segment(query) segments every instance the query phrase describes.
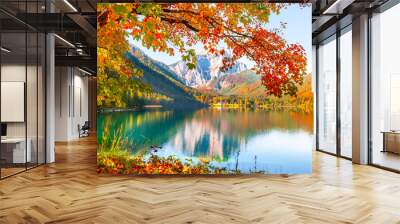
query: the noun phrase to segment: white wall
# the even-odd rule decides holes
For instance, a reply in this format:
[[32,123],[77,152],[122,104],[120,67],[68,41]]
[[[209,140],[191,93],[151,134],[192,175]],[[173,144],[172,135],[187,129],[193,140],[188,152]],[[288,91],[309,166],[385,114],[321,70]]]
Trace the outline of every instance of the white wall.
[[[44,116],[44,83],[42,69],[41,67],[32,66],[28,65],[26,68],[25,64],[3,64],[1,67],[1,82],[22,82],[26,83],[26,109],[25,105],[21,108],[23,114],[26,110],[27,120],[20,122],[7,122],[7,138],[24,138],[25,134],[29,140],[31,150],[32,160],[30,161],[36,162],[37,157],[39,159],[38,163],[44,163],[44,153],[45,148],[44,135],[45,134],[44,127],[45,123]],[[5,107],[0,109],[4,112],[13,113],[12,111],[6,111],[13,109]],[[7,96],[2,95],[2,98]]]
[[81,72],[78,69],[70,67],[56,67],[56,76],[55,107],[55,125],[56,129],[55,136],[55,141],[70,141],[79,137],[78,129],[78,125],[83,125],[85,121],[88,121],[88,78]]
[[[25,64],[23,65],[15,64],[1,65],[1,81],[12,81],[25,82],[25,75],[26,73],[25,68],[26,70]],[[10,122],[12,123],[7,123],[7,137],[25,137],[25,123],[23,122]],[[1,108],[1,110],[7,110],[7,108]]]
[[[1,108],[6,108],[3,110],[1,110],[1,122],[24,122],[25,94],[25,82],[7,82],[1,81]],[[36,104],[35,107],[36,109]]]
[[[36,78],[36,66],[29,66],[25,67],[25,65],[13,64],[5,64],[1,66],[1,81],[8,82],[26,82],[25,77],[27,71],[28,73],[27,102],[27,118],[28,122],[34,122],[28,124],[28,130],[31,126],[36,131],[36,124],[37,116],[36,112],[37,102],[37,95],[36,90],[37,80],[32,78],[32,73]],[[25,122],[8,122],[7,133],[9,137],[25,137]],[[9,108],[0,108],[3,110],[7,110]],[[40,107],[44,105],[38,105]],[[29,132],[28,135],[29,138]]]
[[88,121],[88,78],[86,77],[80,76],[83,74],[79,72],[78,75],[76,74],[77,70],[75,70],[74,81],[73,83],[74,87],[74,91],[73,92],[74,96],[72,96],[74,100],[73,104],[74,106],[72,109],[72,116],[71,125],[72,127],[71,134],[74,138],[78,137],[79,133],[77,128],[78,124],[83,125],[85,121]]
[[70,100],[68,95],[70,82],[69,72],[69,68],[65,67],[56,67],[55,70],[55,128],[55,141],[64,141],[68,140],[69,127],[68,122],[69,113],[68,108],[69,110],[69,105],[68,100]]

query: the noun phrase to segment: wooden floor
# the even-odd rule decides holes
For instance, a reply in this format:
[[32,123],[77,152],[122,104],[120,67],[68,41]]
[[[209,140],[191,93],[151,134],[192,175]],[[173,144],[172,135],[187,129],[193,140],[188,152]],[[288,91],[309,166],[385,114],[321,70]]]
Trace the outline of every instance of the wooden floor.
[[56,148],[56,164],[40,167],[0,181],[0,223],[173,223],[374,223],[400,223],[400,175],[372,167],[353,165],[347,160],[340,159],[321,153],[314,153],[314,173],[310,175],[279,176],[201,177],[162,177],[100,176],[95,173],[96,143],[94,138],[86,138],[85,140],[64,144],[58,144]]
[[398,154],[393,153],[389,152],[383,152],[376,150],[375,149],[373,156],[373,160],[374,164],[380,165],[386,167],[391,168],[396,170],[400,170],[400,155]]
[[1,176],[2,178],[5,177],[21,172],[25,171],[26,170],[24,166],[24,168],[19,168],[20,167],[16,168],[0,168],[1,170]]

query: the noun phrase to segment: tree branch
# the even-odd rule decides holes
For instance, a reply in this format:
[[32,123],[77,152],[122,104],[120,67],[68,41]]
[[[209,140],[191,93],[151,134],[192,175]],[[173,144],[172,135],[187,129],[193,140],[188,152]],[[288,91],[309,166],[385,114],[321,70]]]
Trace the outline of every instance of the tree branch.
[[189,23],[188,21],[179,19],[164,17],[166,16],[160,16],[161,20],[167,22],[171,23],[172,24],[177,23],[185,25],[185,26],[195,32],[199,32],[200,30]]

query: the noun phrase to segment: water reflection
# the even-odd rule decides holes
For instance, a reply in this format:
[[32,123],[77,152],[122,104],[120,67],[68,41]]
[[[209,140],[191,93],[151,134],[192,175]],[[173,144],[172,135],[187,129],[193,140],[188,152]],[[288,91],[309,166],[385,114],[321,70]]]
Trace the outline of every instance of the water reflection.
[[[148,153],[148,148],[153,145],[163,146],[157,153],[161,156],[176,155],[182,159],[189,158],[195,160],[199,158],[207,158],[213,160],[212,164],[217,167],[225,167],[231,170],[238,169],[243,172],[254,171],[264,171],[270,173],[306,173],[311,172],[311,158],[313,123],[312,114],[306,114],[290,112],[245,111],[200,109],[192,111],[166,110],[152,110],[132,112],[117,112],[100,114],[98,136],[102,136],[106,133],[111,136],[115,135],[117,130],[121,130],[121,134],[127,141],[127,145],[131,150],[132,154],[136,155]],[[103,144],[103,138],[99,137],[99,144]]]

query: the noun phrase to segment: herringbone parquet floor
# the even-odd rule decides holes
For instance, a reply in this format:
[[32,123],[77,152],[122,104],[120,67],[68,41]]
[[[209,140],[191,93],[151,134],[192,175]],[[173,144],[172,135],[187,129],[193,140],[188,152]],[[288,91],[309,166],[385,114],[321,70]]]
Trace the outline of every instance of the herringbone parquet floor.
[[367,166],[352,165],[349,161],[316,152],[313,159],[314,173],[310,175],[280,176],[193,177],[162,177],[100,176],[95,173],[96,142],[94,138],[88,138],[80,141],[57,145],[56,151],[57,163],[43,166],[19,175],[0,181],[0,223],[175,223],[370,223],[375,224],[400,223],[400,175]]

